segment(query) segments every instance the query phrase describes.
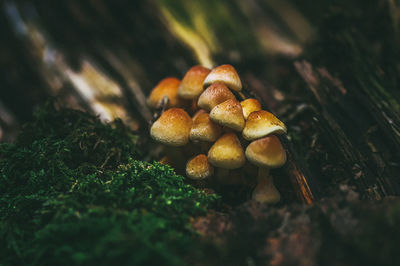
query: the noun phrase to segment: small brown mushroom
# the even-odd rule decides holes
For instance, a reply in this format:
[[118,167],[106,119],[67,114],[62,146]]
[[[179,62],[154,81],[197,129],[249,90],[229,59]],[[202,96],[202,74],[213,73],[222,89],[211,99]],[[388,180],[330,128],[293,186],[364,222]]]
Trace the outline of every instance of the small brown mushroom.
[[280,140],[275,135],[271,135],[264,138],[251,142],[246,149],[246,157],[250,162],[259,167],[258,176],[258,183],[256,187],[253,192],[253,199],[259,202],[273,204],[279,202],[280,198],[280,195],[273,183],[273,179],[269,174],[269,169],[281,167],[286,161],[286,155],[285,151],[282,146]]
[[286,125],[275,116],[272,113],[262,110],[259,111],[254,111],[249,115],[242,133],[243,138],[250,141],[275,133],[276,134],[283,134],[287,132]]
[[208,160],[207,156],[203,154],[200,154],[189,160],[186,166],[186,173],[187,177],[193,180],[200,180],[205,179],[212,176],[214,172],[214,168],[213,167],[208,161]]
[[247,99],[240,102],[241,106],[242,106],[244,118],[247,120],[249,115],[253,112],[256,111],[258,111],[262,109],[261,103],[258,100],[254,99]]
[[245,125],[245,120],[243,114],[242,108],[239,102],[235,99],[231,99],[221,103],[216,106],[211,110],[210,115],[211,120],[221,125],[232,129],[238,131],[242,131]]
[[160,103],[165,96],[169,99],[168,107],[181,107],[184,105],[184,101],[178,97],[178,88],[180,83],[179,79],[172,77],[167,77],[160,81],[152,90],[147,100],[147,104],[149,107],[154,109],[157,108]]
[[190,131],[190,139],[193,141],[201,141],[212,142],[216,141],[221,134],[222,130],[221,126],[213,122],[210,118],[209,114],[205,112],[197,114],[193,117],[193,122],[192,127]]
[[178,94],[180,98],[187,99],[194,99],[198,97],[203,91],[203,83],[206,77],[210,72],[210,69],[200,66],[194,66],[187,71],[179,86],[178,90]]
[[246,160],[245,159],[244,151],[242,147],[238,138],[235,133],[226,133],[217,140],[210,149],[208,153],[208,159],[211,164],[217,167],[228,169],[234,169],[239,168],[243,166]]
[[214,83],[205,90],[199,97],[198,102],[198,106],[203,109],[210,111],[217,105],[227,100],[232,99],[236,99],[233,93],[227,88],[225,84],[220,82],[215,82],[217,83]]
[[228,87],[235,91],[241,91],[242,87],[242,85],[238,74],[233,66],[228,64],[224,64],[226,65],[221,65],[215,68],[209,73],[204,82],[203,86],[206,87],[216,82],[221,82],[225,83]]
[[189,141],[191,125],[192,125],[192,120],[188,114],[183,109],[179,108],[171,108],[162,113],[158,120],[154,122],[150,130],[151,137],[157,141],[169,146],[182,146],[188,143]]

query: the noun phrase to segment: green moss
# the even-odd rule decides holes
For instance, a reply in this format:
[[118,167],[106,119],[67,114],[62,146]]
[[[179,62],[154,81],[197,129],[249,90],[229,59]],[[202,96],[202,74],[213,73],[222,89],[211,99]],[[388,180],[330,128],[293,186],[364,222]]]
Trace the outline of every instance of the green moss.
[[182,265],[183,254],[199,255],[193,243],[198,236],[189,226],[189,218],[204,213],[208,205],[215,201],[215,196],[208,196],[183,182],[183,177],[177,175],[170,167],[157,163],[148,163],[136,160],[141,156],[135,143],[137,138],[118,121],[107,125],[102,124],[97,118],[82,112],[70,110],[55,111],[51,106],[36,113],[34,122],[26,126],[15,144],[1,144],[0,150],[0,256],[5,264],[65,265],[78,264],[119,264],[140,265],[149,264]]

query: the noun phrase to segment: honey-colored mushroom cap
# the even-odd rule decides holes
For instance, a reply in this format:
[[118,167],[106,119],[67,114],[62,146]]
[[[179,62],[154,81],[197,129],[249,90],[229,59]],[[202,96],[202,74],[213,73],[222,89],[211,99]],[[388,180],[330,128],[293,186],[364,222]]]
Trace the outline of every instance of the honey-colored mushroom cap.
[[285,124],[281,121],[275,116],[272,113],[262,110],[258,111],[253,111],[248,117],[244,128],[242,134],[245,139],[251,141],[274,133],[277,134],[284,134],[287,130]]
[[228,64],[224,64],[226,65],[221,65],[215,68],[209,73],[204,82],[203,86],[205,87],[216,82],[221,82],[225,83],[228,87],[235,91],[241,91],[242,87],[242,83],[241,82],[238,74],[233,66]]
[[230,99],[216,106],[211,110],[210,115],[211,120],[221,125],[232,129],[238,131],[242,131],[245,125],[245,120],[243,114],[242,108],[239,102],[235,99]]
[[194,66],[187,71],[179,86],[178,90],[178,94],[180,98],[187,99],[194,99],[198,97],[203,91],[203,83],[206,77],[210,72],[210,69],[200,66]]
[[221,135],[222,131],[222,130],[221,126],[213,122],[210,118],[209,114],[204,112],[203,113],[197,114],[193,117],[193,122],[192,127],[190,133],[190,139],[193,140],[211,142],[216,141],[219,136]]
[[195,120],[197,116],[204,113],[209,113],[207,111],[203,109],[198,109],[200,110],[197,110],[194,114],[192,118],[192,120]]
[[282,166],[286,161],[286,154],[278,137],[274,135],[270,135],[261,139],[256,140],[252,142],[247,146],[245,154],[247,159],[252,163],[262,168],[277,168]]
[[217,105],[227,100],[232,99],[236,99],[236,98],[232,92],[227,88],[225,84],[220,82],[215,82],[217,83],[214,83],[205,90],[199,97],[198,102],[198,106],[208,111],[210,111]]
[[151,137],[157,141],[170,146],[182,146],[188,143],[189,141],[191,125],[192,125],[192,120],[188,114],[184,110],[180,108],[171,108],[162,113],[162,114],[157,121],[153,123],[150,131]]
[[261,103],[258,100],[254,99],[247,99],[240,102],[240,103],[242,107],[243,111],[244,118],[247,120],[249,115],[253,112],[256,111],[258,111],[262,109]]
[[198,180],[207,178],[213,175],[214,171],[214,169],[212,165],[208,162],[208,160],[207,156],[203,154],[200,154],[188,161],[188,162],[186,166],[186,175],[191,179]]
[[208,159],[211,164],[217,167],[228,169],[234,169],[239,168],[243,166],[245,162],[245,158],[244,151],[242,147],[238,138],[235,133],[226,133],[218,139],[210,149],[208,153]]
[[157,108],[164,96],[168,96],[169,102],[168,107],[178,107],[182,106],[182,101],[183,100],[178,97],[178,88],[180,83],[179,79],[172,77],[167,77],[162,80],[154,87],[149,96],[147,100],[147,105],[152,108]]

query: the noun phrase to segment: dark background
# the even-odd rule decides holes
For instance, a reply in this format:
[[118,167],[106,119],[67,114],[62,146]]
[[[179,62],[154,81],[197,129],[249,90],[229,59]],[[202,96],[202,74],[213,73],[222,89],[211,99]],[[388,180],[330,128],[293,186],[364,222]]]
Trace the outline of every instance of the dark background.
[[120,117],[139,134],[146,135],[151,114],[144,101],[152,87],[166,75],[181,78],[192,65],[199,64],[210,67],[226,63],[234,65],[240,74],[246,90],[260,98],[266,108],[280,117],[288,126],[289,133],[284,142],[289,154],[289,161],[285,168],[274,173],[279,187],[286,187],[283,199],[310,202],[336,193],[342,184],[350,185],[366,199],[380,199],[386,196],[399,194],[400,109],[399,74],[399,4],[395,1],[317,1],[278,0],[214,1],[78,1],[7,1],[0,2],[0,141],[13,141],[21,124],[30,120],[34,108],[52,98],[56,105],[82,109],[97,114],[106,121]]

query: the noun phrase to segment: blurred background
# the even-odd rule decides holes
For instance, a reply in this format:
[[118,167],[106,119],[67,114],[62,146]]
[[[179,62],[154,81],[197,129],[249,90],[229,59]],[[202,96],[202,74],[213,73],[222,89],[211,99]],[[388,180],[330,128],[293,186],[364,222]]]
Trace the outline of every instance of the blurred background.
[[30,120],[34,109],[51,98],[57,105],[85,110],[97,114],[106,122],[119,117],[139,134],[146,135],[152,114],[145,104],[145,98],[158,81],[167,76],[181,78],[190,67],[197,64],[211,68],[220,64],[231,64],[236,67],[247,91],[262,100],[264,107],[277,115],[288,125],[289,133],[285,143],[290,159],[286,168],[277,172],[277,184],[288,188],[287,199],[296,198],[308,203],[336,192],[341,185],[351,185],[367,199],[378,199],[400,193],[400,95],[399,32],[400,4],[398,0],[354,1],[249,0],[195,1],[173,0],[158,1],[96,0],[22,1],[5,0],[0,3],[0,141],[13,141],[21,124]]

